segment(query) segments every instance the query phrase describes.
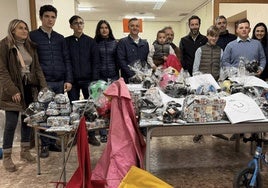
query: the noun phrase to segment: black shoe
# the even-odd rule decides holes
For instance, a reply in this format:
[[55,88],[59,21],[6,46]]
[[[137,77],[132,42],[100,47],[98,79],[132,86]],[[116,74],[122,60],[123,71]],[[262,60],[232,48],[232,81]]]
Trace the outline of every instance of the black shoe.
[[49,147],[49,151],[60,152],[61,152],[61,147],[56,144],[51,145]]
[[147,135],[147,128],[143,127],[141,127],[139,128],[143,136],[146,137]]
[[47,158],[49,155],[49,147],[47,146],[43,146],[42,148],[41,146],[41,151],[39,156],[41,157],[39,158]]
[[105,135],[101,135],[100,138],[100,142],[105,143],[107,142],[107,136]]
[[95,136],[91,136],[89,137],[88,138],[88,143],[94,146],[100,146],[100,143]]
[[195,135],[193,139],[194,144],[195,143],[199,143],[202,142],[203,138],[204,139],[203,135]]

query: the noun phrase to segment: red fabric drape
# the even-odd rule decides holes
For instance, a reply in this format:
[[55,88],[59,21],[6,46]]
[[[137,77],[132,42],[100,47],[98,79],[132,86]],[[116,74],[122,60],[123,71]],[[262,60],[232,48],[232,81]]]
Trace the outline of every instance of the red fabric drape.
[[91,170],[90,157],[88,144],[87,137],[87,133],[85,117],[84,116],[80,119],[80,123],[77,132],[77,151],[79,166],[78,168],[73,175],[68,183],[67,182],[66,188],[104,188],[105,181],[91,181],[91,177],[92,173]]

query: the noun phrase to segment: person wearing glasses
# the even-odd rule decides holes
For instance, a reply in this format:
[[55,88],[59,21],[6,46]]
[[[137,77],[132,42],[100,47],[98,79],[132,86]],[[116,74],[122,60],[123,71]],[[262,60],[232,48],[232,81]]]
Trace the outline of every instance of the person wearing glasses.
[[[51,5],[45,5],[41,7],[40,6],[39,15],[42,24],[39,28],[35,30],[30,32],[30,37],[33,42],[36,43],[39,60],[41,66],[47,82],[49,88],[56,94],[67,92],[72,88],[72,82],[73,80],[71,64],[64,36],[60,34],[53,30],[53,27],[56,21],[57,15],[57,9]],[[49,151],[53,151],[60,152],[61,148],[56,144],[56,140],[47,137],[41,136],[41,150],[40,157],[45,158],[49,156]],[[45,133],[51,135],[56,136],[56,133]]]
[[[70,101],[79,100],[80,96],[80,90],[82,92],[84,99],[88,99],[89,95],[89,91],[88,88],[91,82],[99,79],[99,70],[100,65],[99,52],[97,45],[94,39],[88,36],[83,33],[84,25],[84,21],[79,15],[73,15],[69,20],[70,28],[73,30],[74,34],[65,38],[70,56],[71,60],[73,76],[74,80],[72,89],[68,92],[68,96]],[[95,136],[95,131],[89,131],[88,138],[88,143],[94,146],[100,146],[100,143]]]

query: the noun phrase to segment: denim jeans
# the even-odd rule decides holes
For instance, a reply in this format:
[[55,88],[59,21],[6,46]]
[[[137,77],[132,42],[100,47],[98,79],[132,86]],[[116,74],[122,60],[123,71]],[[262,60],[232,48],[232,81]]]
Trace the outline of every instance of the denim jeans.
[[[47,82],[49,89],[50,89],[57,94],[64,93],[64,81],[60,81],[58,82]],[[56,140],[54,139],[43,136],[40,136],[41,144],[42,148],[44,146],[54,145],[56,142]],[[50,133],[49,131],[49,133],[42,130],[40,130],[41,133],[53,136],[57,136],[57,134],[52,132]]]
[[[12,148],[13,144],[14,137],[16,128],[18,123],[19,115],[20,113],[17,111],[5,111],[5,119],[6,119],[4,131],[3,142],[3,149],[7,149]],[[30,136],[32,129],[31,127],[27,126],[28,125],[24,122],[23,121],[25,117],[24,115],[21,115],[21,142],[30,142]]]

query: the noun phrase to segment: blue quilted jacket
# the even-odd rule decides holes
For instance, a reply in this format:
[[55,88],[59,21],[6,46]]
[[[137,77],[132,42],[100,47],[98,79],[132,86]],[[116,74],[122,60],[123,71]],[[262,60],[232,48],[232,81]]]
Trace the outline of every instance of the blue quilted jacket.
[[127,37],[120,39],[119,43],[118,44],[117,53],[119,64],[119,68],[120,66],[122,76],[125,80],[125,82],[129,82],[126,80],[131,77],[135,75],[135,73],[127,66],[129,65],[133,65],[134,62],[139,60],[144,62],[147,61],[147,57],[149,52],[149,46],[147,41],[143,39],[139,39],[139,43],[137,45],[130,36],[127,36]]
[[54,31],[51,32],[51,35],[49,39],[47,32],[46,34],[41,28],[38,29],[30,32],[30,37],[33,42],[37,44],[37,52],[39,57],[39,61],[41,66],[47,82],[55,82],[62,81],[71,83],[73,82],[72,69],[71,63],[66,44],[64,37],[60,34]]

